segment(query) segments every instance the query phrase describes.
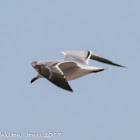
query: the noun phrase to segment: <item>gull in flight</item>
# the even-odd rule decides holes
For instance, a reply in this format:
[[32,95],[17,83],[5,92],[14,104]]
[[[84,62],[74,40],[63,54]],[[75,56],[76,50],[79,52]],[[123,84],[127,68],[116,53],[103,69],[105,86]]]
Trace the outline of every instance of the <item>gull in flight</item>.
[[40,78],[45,78],[47,79],[54,84],[59,87],[69,91],[73,91],[68,82],[68,81],[76,79],[91,73],[94,73],[102,71],[107,69],[109,68],[100,68],[96,67],[88,66],[88,63],[89,59],[95,60],[101,62],[116,66],[123,67],[125,67],[124,66],[117,64],[109,60],[102,57],[98,56],[94,54],[90,51],[62,51],[64,52],[60,52],[64,55],[64,60],[48,61],[43,61],[45,60],[40,61],[36,61],[32,62],[32,65],[34,69],[38,72],[38,75],[31,80],[31,83]]

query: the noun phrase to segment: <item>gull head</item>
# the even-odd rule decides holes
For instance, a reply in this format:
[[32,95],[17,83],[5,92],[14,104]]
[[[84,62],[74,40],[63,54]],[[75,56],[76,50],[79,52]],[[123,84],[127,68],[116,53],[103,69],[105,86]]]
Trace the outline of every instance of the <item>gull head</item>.
[[38,61],[34,61],[31,63],[34,68],[36,68],[37,62]]

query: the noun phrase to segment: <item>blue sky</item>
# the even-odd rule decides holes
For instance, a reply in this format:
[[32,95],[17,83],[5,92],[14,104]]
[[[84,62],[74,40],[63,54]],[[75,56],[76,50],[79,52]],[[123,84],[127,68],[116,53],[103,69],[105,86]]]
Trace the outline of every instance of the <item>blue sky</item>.
[[[100,140],[133,140],[131,139],[139,140],[140,122],[140,91],[139,87],[140,79],[139,65],[140,55],[139,56],[140,48],[140,16],[140,1],[136,0],[119,0],[115,1],[109,0],[73,0],[69,1],[63,0],[8,0],[0,1],[0,62],[1,68],[0,109],[1,113],[0,118],[0,133],[9,132],[25,134],[30,133],[61,132],[62,134],[59,138],[58,136],[54,139],[69,140],[83,140],[87,139]],[[38,73],[31,67],[31,62],[35,60],[53,60],[64,59],[60,52],[68,50],[89,50],[99,55],[107,58],[119,64],[127,66],[126,69],[111,66],[110,70],[86,76],[76,80],[69,82],[75,93],[70,93],[55,86],[45,79],[41,79],[30,85],[30,80]],[[91,61],[89,65],[101,67],[109,67],[107,65]],[[38,139],[40,138],[25,138],[27,139]],[[20,138],[9,138],[15,140]],[[20,139],[25,139],[23,135]],[[47,139],[42,137],[41,139]]]

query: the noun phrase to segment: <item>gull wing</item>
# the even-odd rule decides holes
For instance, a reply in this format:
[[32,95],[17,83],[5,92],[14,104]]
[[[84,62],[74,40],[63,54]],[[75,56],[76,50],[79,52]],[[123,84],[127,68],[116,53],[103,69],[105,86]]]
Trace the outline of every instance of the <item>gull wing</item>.
[[112,65],[122,67],[126,67],[121,65],[120,65],[113,62],[105,58],[98,56],[94,54],[90,51],[62,51],[64,52],[60,52],[65,56],[64,59],[66,61],[72,61],[83,64],[88,64],[88,60],[90,59],[105,63]]
[[84,64],[88,64],[88,61],[90,57],[90,51],[85,52],[87,51],[62,51],[64,52],[60,52],[65,56],[64,59],[66,61],[70,61],[79,63]]
[[94,60],[105,63],[112,65],[122,67],[126,67],[121,65],[120,65],[113,62],[107,59],[96,55],[91,52],[90,59]]
[[59,67],[60,66],[58,65],[62,63],[55,63],[53,65],[49,66],[50,67],[43,65],[39,67],[41,67],[40,70],[40,74],[46,78],[51,82],[57,86],[64,89],[72,92],[73,91],[67,81],[63,73]]

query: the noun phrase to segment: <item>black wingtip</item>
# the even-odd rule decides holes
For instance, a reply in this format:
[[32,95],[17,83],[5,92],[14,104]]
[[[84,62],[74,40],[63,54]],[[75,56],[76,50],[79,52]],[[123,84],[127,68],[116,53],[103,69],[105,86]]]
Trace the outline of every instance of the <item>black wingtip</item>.
[[125,66],[120,66],[123,68],[128,68]]
[[[73,92],[74,91],[70,88],[65,89],[67,88],[62,88],[65,90],[69,92]],[[61,88],[61,87],[60,86],[60,88]]]
[[126,66],[123,66],[118,64],[114,64],[114,65],[119,67],[126,68]]
[[71,89],[68,91],[73,92],[73,90]]
[[73,89],[69,88],[70,89],[64,89],[70,92],[73,92]]

